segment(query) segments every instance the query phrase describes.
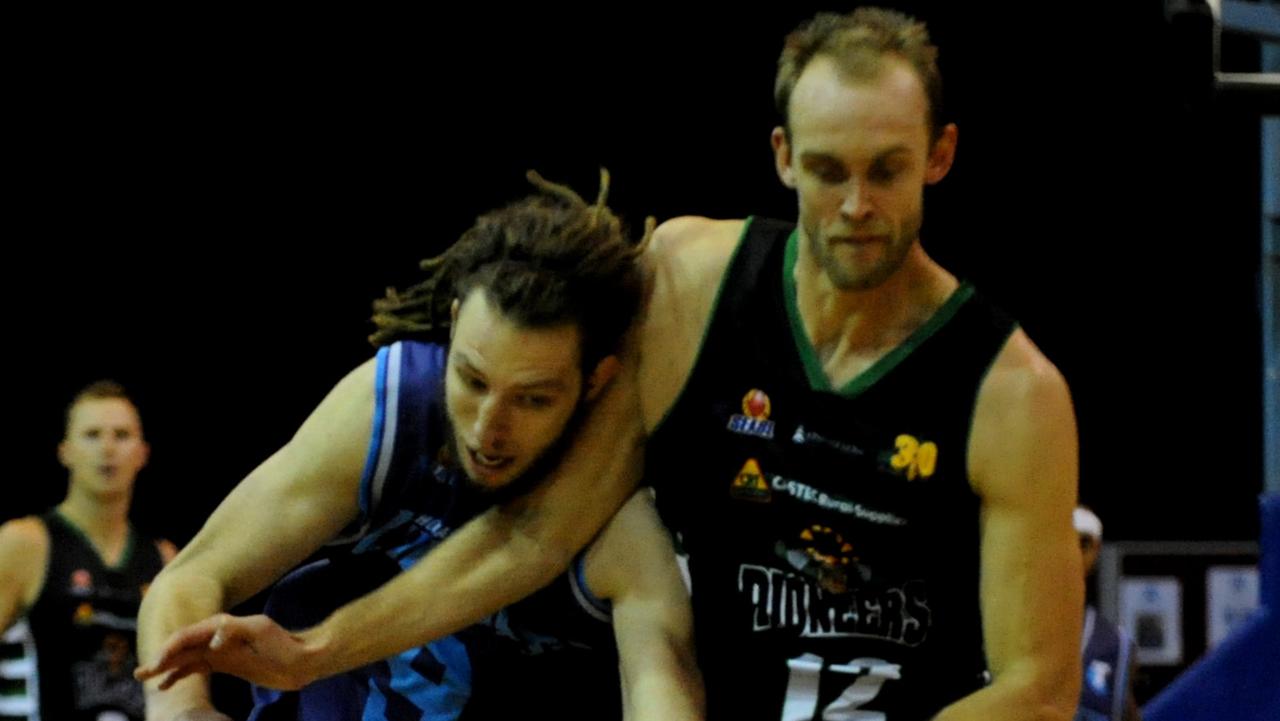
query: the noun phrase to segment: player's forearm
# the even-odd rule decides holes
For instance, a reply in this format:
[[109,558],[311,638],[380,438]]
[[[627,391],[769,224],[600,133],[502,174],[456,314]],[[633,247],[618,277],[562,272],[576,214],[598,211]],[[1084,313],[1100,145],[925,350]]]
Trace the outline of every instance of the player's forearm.
[[441,638],[473,624],[546,585],[567,567],[573,551],[545,547],[537,538],[514,529],[510,515],[495,508],[464,527],[406,571],[377,590],[339,609],[321,624],[299,634],[307,653],[306,678],[315,679],[356,668]]
[[492,508],[463,526],[411,567],[378,590],[339,609],[318,626],[301,633],[310,677],[317,678],[355,668],[430,642],[473,624],[548,584],[599,531],[634,490],[642,470],[642,433],[636,413],[629,412],[634,399],[615,384],[607,395],[596,402],[554,476],[521,498],[500,508]]
[[705,705],[703,684],[691,648],[685,648],[672,639],[655,639],[649,652],[652,657],[639,668],[624,660],[622,666],[624,697],[624,721],[695,721],[705,717]]
[[[943,710],[934,721],[981,721],[987,719],[1018,721],[1071,721],[1078,703],[1082,673],[1079,645],[1081,634],[1082,575],[1078,567],[1068,563],[1052,565],[1062,569],[1061,580],[1054,590],[1038,584],[1024,590],[1027,597],[1014,606],[1001,607],[1010,614],[1015,606],[1022,609],[1018,614],[1028,622],[1003,624],[985,617],[987,653],[994,679],[991,685],[960,700]],[[1012,597],[1020,584],[1010,580],[1007,589]],[[1040,599],[1039,603],[1032,603],[1031,597]]]
[[704,704],[700,685],[692,684],[685,684],[674,686],[668,683],[648,683],[641,681],[625,691],[624,721],[696,721],[705,718]]
[[[171,633],[208,616],[223,610],[223,590],[218,584],[171,566],[156,577],[145,596],[139,613],[137,645],[141,665],[151,664],[158,656],[162,646]],[[197,675],[183,680],[163,692],[158,688],[162,678],[155,678],[146,683],[147,718],[151,721],[170,721],[186,711],[211,708],[207,685],[207,676]]]
[[209,698],[207,687],[207,677],[203,675],[195,675],[183,679],[161,693],[155,687],[158,679],[146,683],[146,721],[184,721],[198,719],[205,721],[230,721],[228,717],[216,711]]

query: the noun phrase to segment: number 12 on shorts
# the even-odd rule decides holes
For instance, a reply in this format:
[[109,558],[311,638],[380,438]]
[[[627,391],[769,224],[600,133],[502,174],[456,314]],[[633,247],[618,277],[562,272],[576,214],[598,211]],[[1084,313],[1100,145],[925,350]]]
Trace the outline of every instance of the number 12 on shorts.
[[[882,712],[866,710],[861,708],[877,696],[886,680],[901,678],[901,666],[877,658],[857,658],[847,663],[826,665],[823,658],[811,653],[788,660],[789,680],[781,721],[885,721],[886,715]],[[847,684],[838,697],[824,707],[819,707],[819,689],[824,670],[830,676],[828,682]]]

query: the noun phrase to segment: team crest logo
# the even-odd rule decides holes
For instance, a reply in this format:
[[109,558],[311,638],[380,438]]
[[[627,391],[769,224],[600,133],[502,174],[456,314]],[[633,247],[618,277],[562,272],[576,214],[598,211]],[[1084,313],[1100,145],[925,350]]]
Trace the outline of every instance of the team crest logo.
[[758,389],[750,389],[742,399],[742,414],[735,414],[730,417],[727,428],[732,432],[769,439],[773,439],[775,422],[768,420],[772,409],[770,400],[766,393]]
[[863,450],[855,444],[845,441],[826,437],[799,424],[791,439],[795,445],[821,445],[849,455],[859,456],[863,455]]
[[854,548],[840,533],[829,526],[815,524],[801,530],[793,546],[779,541],[777,551],[795,569],[816,580],[824,590],[834,593],[845,593],[849,591],[851,576],[866,581],[870,576],[869,570],[859,563],[859,557],[854,554]]
[[749,458],[731,484],[730,493],[732,497],[739,499],[766,503],[771,501],[771,492],[757,461]]

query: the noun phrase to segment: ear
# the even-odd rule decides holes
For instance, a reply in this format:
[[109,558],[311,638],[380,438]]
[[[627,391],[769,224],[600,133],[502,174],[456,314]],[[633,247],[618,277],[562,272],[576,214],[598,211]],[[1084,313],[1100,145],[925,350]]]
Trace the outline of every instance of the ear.
[[949,123],[944,127],[940,136],[931,148],[926,169],[925,182],[930,185],[938,183],[947,175],[954,162],[958,136],[958,127],[953,123]]
[[775,161],[775,169],[783,185],[792,189],[796,188],[795,178],[791,163],[791,150],[786,131],[783,127],[779,126],[773,129],[770,139]]
[[452,342],[456,330],[457,320],[460,307],[460,301],[458,298],[454,298],[450,307],[450,320],[449,337]]
[[608,355],[600,361],[587,379],[585,397],[589,401],[593,401],[617,374],[621,368],[621,363],[616,355]]
[[68,445],[68,441],[65,439],[59,443],[57,448],[57,452],[59,463],[65,468],[70,468],[67,456],[69,452]]
[[138,469],[144,468],[149,461],[151,453],[151,447],[146,441],[142,441],[140,450],[141,454],[141,462]]

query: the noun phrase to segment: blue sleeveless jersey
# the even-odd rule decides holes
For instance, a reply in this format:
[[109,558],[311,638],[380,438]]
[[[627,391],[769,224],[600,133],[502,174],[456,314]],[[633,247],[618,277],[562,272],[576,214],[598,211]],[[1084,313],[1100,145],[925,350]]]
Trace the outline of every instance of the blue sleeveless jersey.
[[[583,717],[618,717],[616,658],[606,604],[595,599],[581,580],[581,556],[575,563],[575,570],[539,593],[462,632],[348,673],[325,679],[292,694],[257,688],[252,721],[424,720],[445,721],[503,717],[517,710],[541,716],[545,707],[574,699],[570,685],[591,678],[591,693],[576,695],[599,700],[584,704]],[[371,440],[359,492],[359,516],[342,540],[348,546],[330,557],[303,566],[282,579],[270,595],[265,612],[288,628],[304,628],[321,622],[332,610],[373,590],[416,561],[493,502],[493,496],[469,484],[452,460],[443,396],[446,349],[436,344],[402,341],[378,350],[376,362],[376,397]]]
[[1124,718],[1129,699],[1134,646],[1132,639],[1121,629],[1100,616],[1094,607],[1088,606],[1086,612],[1082,645],[1083,677],[1080,701],[1074,721],[1120,721]]

